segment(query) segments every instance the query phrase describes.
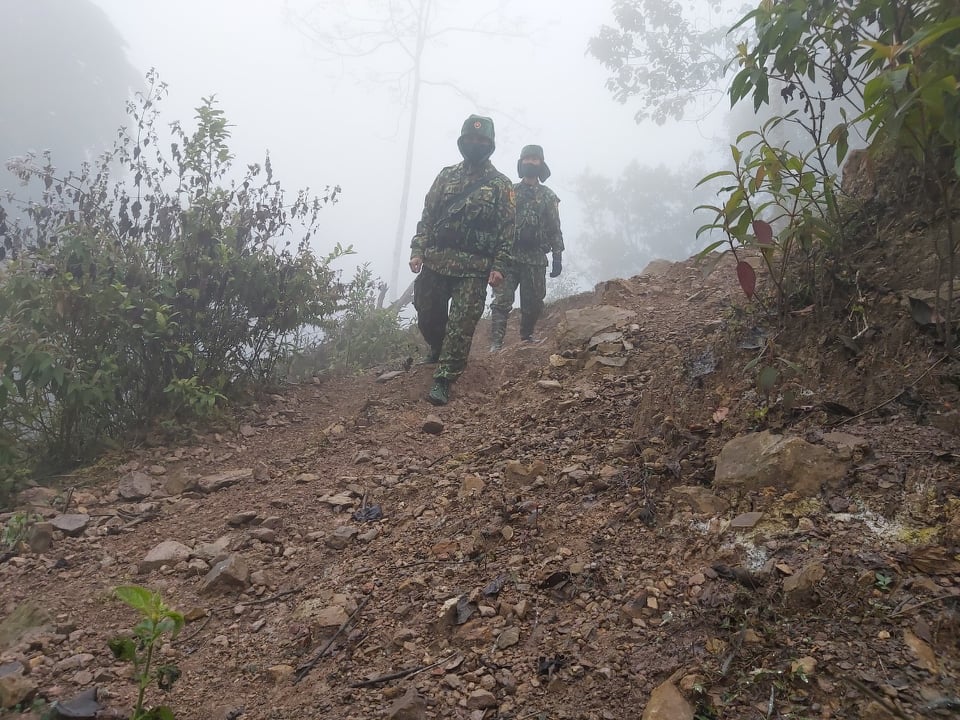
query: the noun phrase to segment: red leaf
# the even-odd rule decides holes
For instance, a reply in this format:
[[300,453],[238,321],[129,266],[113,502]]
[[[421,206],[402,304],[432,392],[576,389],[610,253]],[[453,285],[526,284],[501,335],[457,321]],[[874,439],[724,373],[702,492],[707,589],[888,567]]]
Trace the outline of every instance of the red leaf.
[[752,298],[755,292],[756,286],[756,275],[754,270],[748,262],[744,261],[740,261],[737,266],[736,270],[739,282],[743,290],[748,298]]
[[757,242],[762,245],[773,245],[773,232],[770,224],[762,220],[754,220],[752,224],[753,230],[756,236]]

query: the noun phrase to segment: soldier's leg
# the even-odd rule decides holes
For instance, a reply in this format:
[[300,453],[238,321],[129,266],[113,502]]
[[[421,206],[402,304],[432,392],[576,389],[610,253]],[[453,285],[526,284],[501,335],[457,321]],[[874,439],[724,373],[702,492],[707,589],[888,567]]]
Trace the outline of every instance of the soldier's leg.
[[522,270],[520,288],[521,316],[520,333],[522,338],[526,339],[532,337],[536,325],[542,313],[546,291],[546,268],[534,265],[523,265]]
[[430,347],[431,359],[436,360],[440,354],[448,321],[448,307],[450,296],[450,278],[425,267],[417,277],[414,284],[414,305],[418,315],[417,319],[418,327],[424,339]]
[[456,278],[452,288],[450,312],[438,368],[433,376],[438,379],[445,379],[450,384],[457,379],[466,367],[474,332],[485,307],[487,279],[483,277]]
[[518,275],[515,269],[507,272],[500,286],[494,290],[494,295],[491,304],[491,350],[499,350],[502,346],[506,331],[509,314],[513,306],[519,279]]

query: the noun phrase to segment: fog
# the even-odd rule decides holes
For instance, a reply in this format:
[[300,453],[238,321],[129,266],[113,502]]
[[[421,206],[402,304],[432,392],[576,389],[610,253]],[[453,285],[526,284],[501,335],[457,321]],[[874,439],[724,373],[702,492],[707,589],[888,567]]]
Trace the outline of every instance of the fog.
[[[92,0],[109,18],[124,41],[128,59],[141,76],[152,66],[170,89],[161,117],[189,125],[201,97],[215,95],[233,127],[231,146],[240,168],[270,153],[275,176],[290,193],[306,185],[319,192],[328,184],[342,187],[339,203],[323,211],[321,232],[313,244],[323,254],[337,243],[353,246],[357,254],[340,262],[345,269],[369,261],[375,273],[389,280],[401,200],[410,110],[408,86],[394,78],[405,60],[395,47],[352,58],[335,56],[316,37],[316,27],[334,32],[334,22],[351,28],[341,8],[360,14],[363,8],[385,7],[387,3],[244,0],[170,0],[158,4],[137,0]],[[580,243],[585,213],[577,195],[576,179],[586,171],[616,178],[629,165],[677,167],[716,143],[720,118],[660,125],[634,122],[634,108],[617,103],[604,85],[608,73],[585,52],[589,38],[611,20],[609,2],[524,1],[505,5],[503,17],[489,17],[481,23],[469,4],[444,2],[433,27],[469,29],[445,34],[427,45],[408,211],[404,223],[403,261],[428,188],[441,167],[460,161],[456,141],[462,121],[472,112],[493,116],[498,139],[493,164],[514,179],[519,148],[531,142],[542,145],[553,174],[547,184],[561,197],[561,215],[567,249],[565,267],[582,284],[599,278],[583,277],[586,249]],[[394,295],[412,281],[404,263]],[[0,154],[9,155],[31,149],[0,147]],[[306,18],[312,18],[314,30],[307,29]],[[625,267],[624,275],[642,268]]]

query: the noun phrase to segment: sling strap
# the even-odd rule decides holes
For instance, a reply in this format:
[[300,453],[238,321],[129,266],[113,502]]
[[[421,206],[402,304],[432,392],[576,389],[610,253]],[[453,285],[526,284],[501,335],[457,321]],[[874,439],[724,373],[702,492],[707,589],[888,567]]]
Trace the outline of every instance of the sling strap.
[[443,218],[456,204],[470,195],[479,188],[497,176],[497,171],[495,169],[469,184],[452,198],[448,200],[446,204],[442,207],[438,217]]

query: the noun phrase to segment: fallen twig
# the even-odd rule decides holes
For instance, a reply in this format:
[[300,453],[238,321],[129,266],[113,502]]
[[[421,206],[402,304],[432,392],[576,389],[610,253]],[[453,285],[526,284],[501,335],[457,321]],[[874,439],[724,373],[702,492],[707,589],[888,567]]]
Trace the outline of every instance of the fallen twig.
[[744,626],[737,634],[734,639],[731,649],[721,665],[720,671],[721,677],[725,676],[729,670],[731,664],[738,652],[743,642],[745,635],[746,627]]
[[170,643],[176,645],[181,644],[196,637],[203,631],[214,615],[215,611],[211,610],[206,616],[203,621],[196,630],[185,636],[179,636]]
[[68,490],[64,499],[63,506],[61,512],[63,514],[67,514],[71,503],[74,492],[75,487],[70,487]]
[[922,607],[946,600],[952,599],[955,600],[960,600],[960,596],[956,595],[944,595],[931,598],[913,605],[906,606],[892,613],[889,617],[891,619],[897,618]]
[[398,566],[397,569],[403,569],[421,565],[438,564],[464,564],[472,560],[448,560],[438,559],[436,560],[423,560],[415,561]]
[[213,610],[213,612],[231,609],[239,605],[244,606],[249,606],[265,604],[278,600],[289,595],[298,593],[304,590],[305,586],[295,588],[286,590],[275,594],[269,597],[265,598],[247,601],[243,601],[230,605],[221,606]]
[[905,714],[898,708],[887,701],[887,699],[857,679],[849,676],[839,676],[848,682],[880,705],[889,713],[902,720],[910,720],[909,716]]
[[910,383],[902,388],[894,395],[888,399],[872,407],[857,414],[832,423],[829,427],[836,427],[847,423],[851,421],[868,415],[897,400],[908,388],[913,387],[943,361],[948,359],[949,355],[944,355],[923,372]]
[[396,679],[407,678],[446,663],[450,661],[457,656],[456,652],[455,654],[437,661],[428,665],[420,666],[384,675],[350,684],[351,688],[369,687]]
[[422,469],[429,469],[435,464],[453,455],[452,451],[441,455],[435,458],[426,464]]
[[294,680],[294,685],[302,679],[309,673],[326,653],[338,636],[350,625],[353,620],[364,607],[373,595],[367,594],[358,606],[340,626],[334,634],[319,652],[307,662],[299,666]]

